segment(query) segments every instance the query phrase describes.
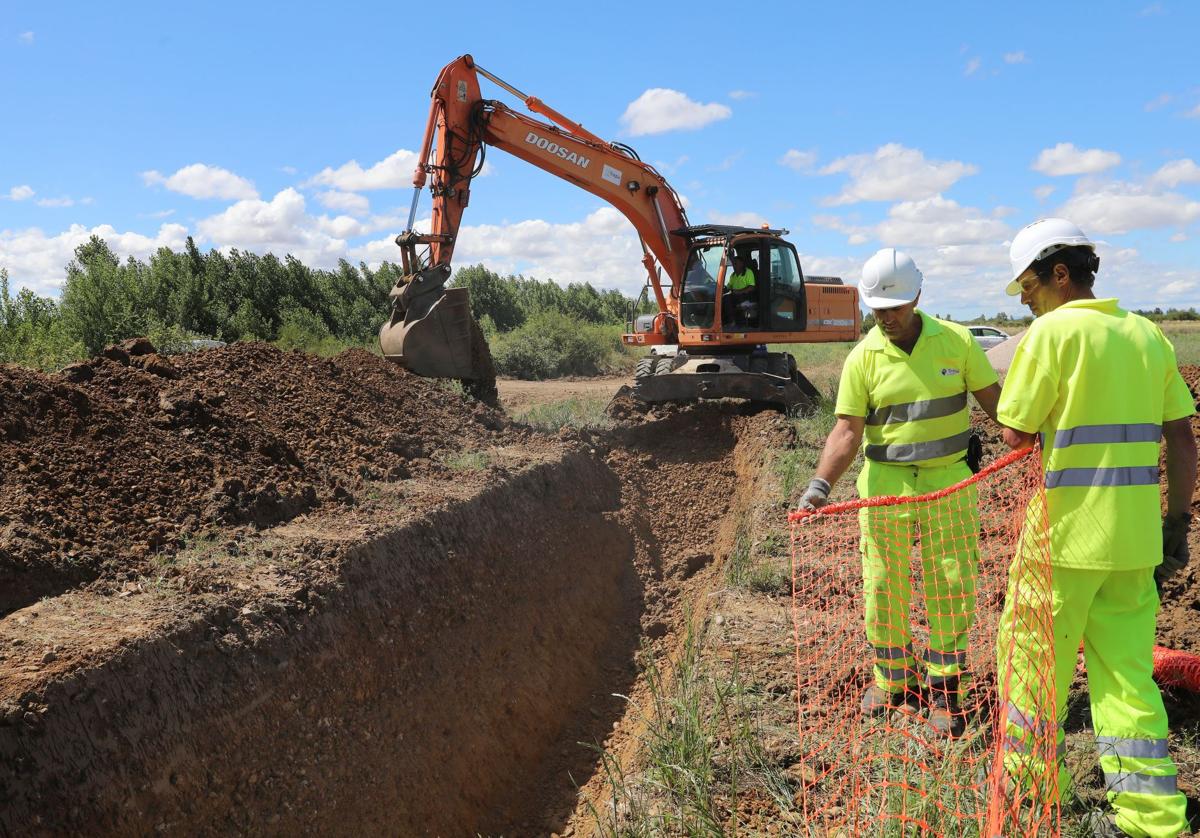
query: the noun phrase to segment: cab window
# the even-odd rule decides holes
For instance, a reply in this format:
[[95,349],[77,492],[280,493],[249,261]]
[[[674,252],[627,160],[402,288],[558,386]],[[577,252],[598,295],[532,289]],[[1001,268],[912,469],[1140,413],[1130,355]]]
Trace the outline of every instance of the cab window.
[[803,277],[795,252],[791,248],[779,243],[772,243],[769,248],[770,254],[770,279],[769,328],[778,331],[802,331],[805,327],[806,316]]
[[711,328],[713,324],[717,282],[725,252],[723,247],[718,244],[708,247],[696,248],[691,252],[683,280],[680,301],[680,313],[682,326],[694,328]]

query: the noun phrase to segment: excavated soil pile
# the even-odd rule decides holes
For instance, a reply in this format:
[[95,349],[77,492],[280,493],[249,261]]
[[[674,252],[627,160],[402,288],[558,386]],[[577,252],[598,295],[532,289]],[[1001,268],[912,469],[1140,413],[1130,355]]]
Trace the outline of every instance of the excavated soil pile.
[[502,415],[360,350],[326,360],[253,342],[166,359],[157,355],[147,340],[136,340],[106,349],[103,355],[50,376],[17,367],[0,367],[0,614],[82,582],[119,583],[145,573],[151,560],[216,527],[272,525],[320,505],[352,503],[366,481],[435,475],[447,471],[441,454],[494,445],[513,435]]

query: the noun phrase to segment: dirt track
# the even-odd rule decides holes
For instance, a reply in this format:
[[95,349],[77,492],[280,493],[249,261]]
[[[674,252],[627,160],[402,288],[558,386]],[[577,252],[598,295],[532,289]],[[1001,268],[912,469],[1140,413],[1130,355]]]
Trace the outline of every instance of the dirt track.
[[11,595],[0,623],[0,833],[230,833],[541,834],[562,829],[576,807],[575,785],[594,775],[598,756],[586,746],[619,737],[636,676],[635,656],[641,644],[669,645],[681,626],[681,605],[710,583],[765,435],[783,433],[777,418],[705,407],[619,428],[607,435],[550,438],[510,426],[501,415],[358,352],[326,362],[251,344],[201,353],[149,372],[137,356],[95,361],[79,382],[6,368],[0,395],[23,410],[1,440],[0,563]]
[[501,404],[511,414],[517,414],[539,404],[570,399],[586,400],[593,399],[608,401],[621,386],[630,382],[629,376],[609,376],[583,379],[562,379],[547,381],[527,381],[515,379],[499,379],[497,383]]

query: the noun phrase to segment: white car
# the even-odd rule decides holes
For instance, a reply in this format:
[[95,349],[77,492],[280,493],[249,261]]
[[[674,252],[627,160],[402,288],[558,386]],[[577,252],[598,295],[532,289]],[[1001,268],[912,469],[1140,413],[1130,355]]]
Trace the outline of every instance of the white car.
[[987,326],[968,326],[969,330],[976,340],[985,351],[990,349],[1007,340],[1010,336],[998,328]]

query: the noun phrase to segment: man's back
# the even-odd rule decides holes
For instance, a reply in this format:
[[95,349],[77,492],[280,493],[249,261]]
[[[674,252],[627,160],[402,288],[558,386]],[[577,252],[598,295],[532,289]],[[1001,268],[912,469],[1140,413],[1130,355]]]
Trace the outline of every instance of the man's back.
[[1129,569],[1157,564],[1160,513],[1158,460],[1162,423],[1191,413],[1192,400],[1177,372],[1173,348],[1153,323],[1119,308],[1115,300],[1086,299],[1068,302],[1037,319],[1017,350],[1001,400],[1000,421],[1011,427],[1041,434],[1054,563],[1068,568]]

